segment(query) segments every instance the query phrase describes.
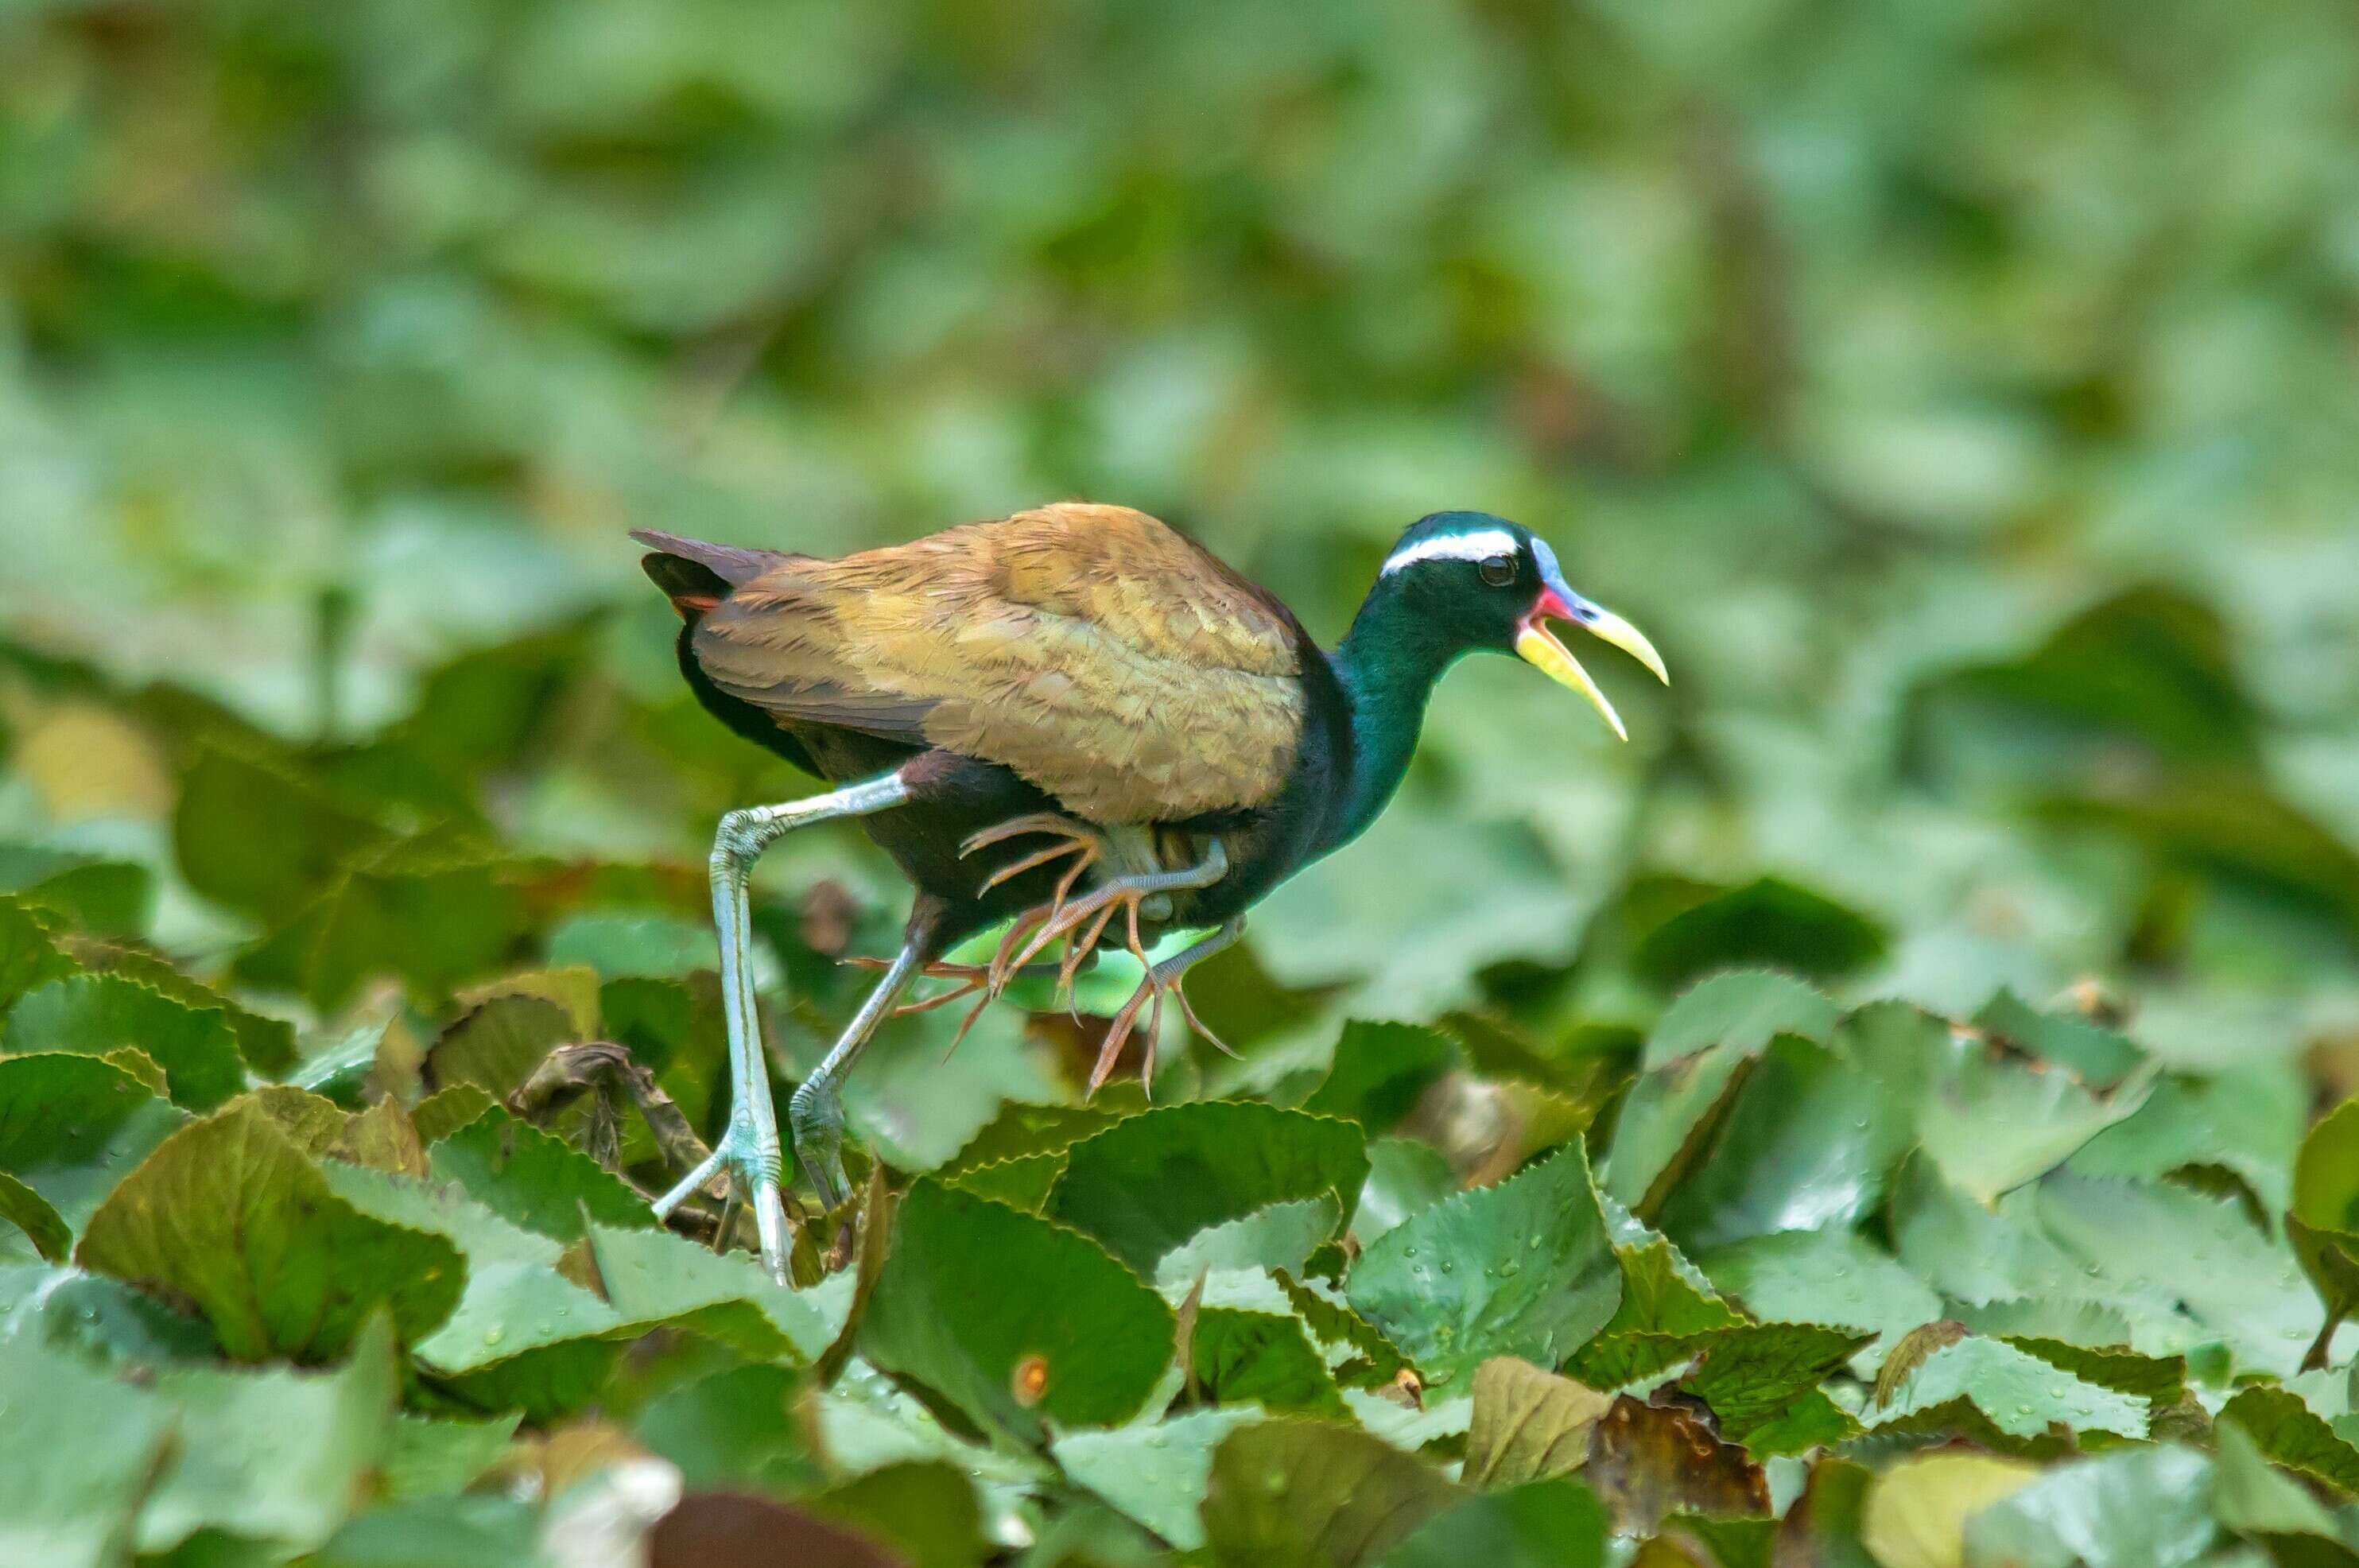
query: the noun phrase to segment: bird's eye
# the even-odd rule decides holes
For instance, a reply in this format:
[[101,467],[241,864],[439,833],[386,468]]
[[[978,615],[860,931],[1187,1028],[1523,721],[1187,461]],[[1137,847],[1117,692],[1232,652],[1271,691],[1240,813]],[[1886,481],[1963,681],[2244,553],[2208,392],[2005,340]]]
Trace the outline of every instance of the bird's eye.
[[1511,584],[1516,577],[1516,567],[1514,558],[1508,555],[1502,554],[1484,558],[1480,563],[1480,572],[1484,583],[1495,587],[1503,587]]

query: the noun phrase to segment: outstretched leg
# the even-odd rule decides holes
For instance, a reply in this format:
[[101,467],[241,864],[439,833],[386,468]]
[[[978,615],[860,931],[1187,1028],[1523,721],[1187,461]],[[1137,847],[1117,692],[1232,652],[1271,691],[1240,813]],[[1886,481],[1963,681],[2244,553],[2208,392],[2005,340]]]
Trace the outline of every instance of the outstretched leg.
[[726,1168],[738,1195],[753,1207],[763,1262],[775,1277],[785,1279],[788,1241],[780,1184],[781,1150],[749,967],[750,938],[747,880],[753,864],[766,848],[789,832],[820,822],[881,811],[908,801],[911,791],[897,771],[799,801],[732,811],[722,818],[710,862],[723,1001],[730,1056],[732,1108],[728,1128],[706,1162],[656,1202],[656,1214],[663,1216],[718,1171]]

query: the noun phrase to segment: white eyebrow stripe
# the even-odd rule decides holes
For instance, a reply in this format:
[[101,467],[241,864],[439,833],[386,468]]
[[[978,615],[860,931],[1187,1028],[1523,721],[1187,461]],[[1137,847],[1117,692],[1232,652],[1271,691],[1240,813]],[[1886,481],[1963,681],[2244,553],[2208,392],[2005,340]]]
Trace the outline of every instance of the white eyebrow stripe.
[[1384,564],[1379,572],[1381,578],[1420,561],[1440,559],[1478,561],[1499,554],[1515,555],[1518,548],[1516,539],[1505,529],[1492,528],[1460,534],[1442,534],[1430,537],[1395,552]]

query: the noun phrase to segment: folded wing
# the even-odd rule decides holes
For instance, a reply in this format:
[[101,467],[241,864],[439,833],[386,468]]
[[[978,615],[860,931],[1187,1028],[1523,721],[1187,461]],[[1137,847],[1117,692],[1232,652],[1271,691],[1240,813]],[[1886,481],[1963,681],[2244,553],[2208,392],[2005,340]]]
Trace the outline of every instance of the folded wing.
[[1282,606],[1163,523],[1128,508],[1067,504],[948,530],[911,543],[832,561],[786,557],[742,583],[698,624],[693,647],[699,662],[718,688],[787,720],[836,725],[1003,763],[1082,816],[1105,823],[1169,821],[1264,804],[1282,787],[1299,745],[1304,712],[1301,630]]

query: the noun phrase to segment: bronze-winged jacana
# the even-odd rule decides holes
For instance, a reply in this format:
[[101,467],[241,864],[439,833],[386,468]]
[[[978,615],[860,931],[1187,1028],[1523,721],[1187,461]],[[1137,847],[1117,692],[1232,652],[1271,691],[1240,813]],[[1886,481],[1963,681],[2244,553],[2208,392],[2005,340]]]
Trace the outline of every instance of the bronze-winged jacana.
[[901,948],[836,1045],[789,1104],[797,1159],[829,1207],[842,1202],[840,1081],[909,982],[965,936],[1013,916],[1016,923],[982,985],[993,995],[1016,967],[1063,938],[1066,977],[1119,913],[1135,951],[1140,926],[1211,933],[1149,969],[1104,1044],[1092,1086],[1103,1078],[1144,1001],[1177,991],[1186,968],[1236,940],[1248,908],[1296,870],[1353,839],[1380,812],[1407,772],[1431,687],[1453,660],[1473,650],[1512,651],[1586,696],[1620,735],[1614,708],[1544,622],[1566,620],[1627,651],[1665,680],[1662,660],[1636,628],[1571,590],[1549,545],[1524,528],[1482,512],[1436,513],[1412,525],[1387,558],[1342,646],[1322,651],[1281,603],[1157,519],[1125,507],[1059,504],[836,560],[718,546],[642,530],[646,569],[682,615],[679,667],[705,706],[732,728],[840,788],[802,800],[730,811],[721,822],[711,865],[734,1092],[731,1124],[711,1160],[658,1203],[668,1211],[724,1164],[754,1210],[766,1265],[781,1271],[785,1236],[779,1146],[747,964],[746,877],[756,856],[788,831],[855,815],[918,888]]

